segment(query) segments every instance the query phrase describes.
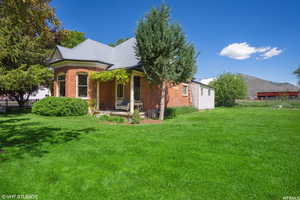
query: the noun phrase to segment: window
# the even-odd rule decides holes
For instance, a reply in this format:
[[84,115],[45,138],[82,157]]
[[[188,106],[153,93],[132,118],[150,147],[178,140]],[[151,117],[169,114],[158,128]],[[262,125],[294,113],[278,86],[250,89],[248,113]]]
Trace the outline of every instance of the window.
[[201,96],[203,96],[204,90],[204,88],[201,88]]
[[188,86],[186,85],[185,84],[182,88],[182,96],[188,96]]
[[124,96],[124,85],[122,84],[118,84],[117,87],[117,98],[123,98]]
[[211,94],[211,89],[208,89],[208,96],[212,95]]
[[77,97],[83,97],[83,98],[88,96],[88,74],[84,73],[80,74],[78,74],[77,77]]
[[63,97],[65,96],[65,74],[60,74],[62,75],[58,75],[57,79],[58,85],[58,96]]
[[141,93],[140,92],[140,78],[139,76],[135,76],[134,79],[134,100],[140,100]]

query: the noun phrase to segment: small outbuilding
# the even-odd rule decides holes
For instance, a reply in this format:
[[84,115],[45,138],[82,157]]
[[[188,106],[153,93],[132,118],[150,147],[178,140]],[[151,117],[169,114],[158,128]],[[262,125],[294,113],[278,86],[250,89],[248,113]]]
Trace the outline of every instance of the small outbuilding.
[[215,93],[214,88],[208,85],[202,83],[198,81],[193,80],[191,84],[192,103],[193,106],[198,109],[214,109],[215,105]]

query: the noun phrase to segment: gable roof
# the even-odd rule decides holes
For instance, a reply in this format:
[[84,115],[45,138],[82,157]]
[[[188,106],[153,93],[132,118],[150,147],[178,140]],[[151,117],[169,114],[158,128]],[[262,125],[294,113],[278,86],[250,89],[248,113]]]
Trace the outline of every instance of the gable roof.
[[112,47],[102,43],[89,39],[84,41],[73,48],[68,48],[57,45],[56,51],[59,51],[54,55],[61,55],[59,56],[52,56],[50,63],[51,64],[61,61],[66,60],[86,61],[90,61],[104,63],[110,65],[109,70],[123,68],[135,67],[139,65],[139,60],[135,57],[135,52],[136,38],[130,38],[122,43],[116,46],[117,47]]

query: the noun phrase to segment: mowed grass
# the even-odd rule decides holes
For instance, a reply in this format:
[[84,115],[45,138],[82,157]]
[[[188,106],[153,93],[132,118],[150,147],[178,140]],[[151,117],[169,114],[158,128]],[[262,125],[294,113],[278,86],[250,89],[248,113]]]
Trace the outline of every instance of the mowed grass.
[[98,123],[96,119],[89,117],[74,117],[66,118],[42,117],[30,114],[20,115],[9,115],[0,117],[0,142],[1,148],[0,159],[0,199],[2,194],[37,194],[39,199],[48,200],[70,199],[74,200],[117,199],[181,199],[185,200],[192,199],[228,199],[232,200],[251,199],[281,199],[285,196],[300,196],[300,110],[275,109],[267,108],[252,108],[220,108],[210,111],[204,111],[181,115],[172,120],[166,120],[163,124],[143,125],[107,125]]

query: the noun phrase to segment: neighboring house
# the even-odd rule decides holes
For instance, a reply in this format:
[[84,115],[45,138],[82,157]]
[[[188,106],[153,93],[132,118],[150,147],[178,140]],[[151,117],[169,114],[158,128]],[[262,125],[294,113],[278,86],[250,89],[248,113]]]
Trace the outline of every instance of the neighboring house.
[[[50,66],[53,67],[55,75],[53,93],[54,96],[62,96],[86,99],[96,99],[96,106],[98,110],[116,110],[120,109],[129,111],[132,113],[135,108],[145,111],[157,110],[159,107],[161,90],[159,86],[151,83],[146,80],[141,66],[135,55],[135,46],[136,42],[135,38],[131,38],[115,47],[111,47],[107,45],[88,39],[71,49],[60,46],[57,47],[50,61]],[[166,107],[187,106],[191,105],[191,96],[188,83],[181,83],[177,85],[169,85],[166,94]],[[99,72],[108,70],[121,69],[121,68],[130,71],[130,80],[126,85],[116,83],[116,81],[98,82],[89,79],[89,72]]]
[[300,88],[296,86],[289,83],[284,83],[274,82],[262,79],[252,76],[244,74],[240,74],[246,83],[247,85],[248,90],[248,94],[247,94],[249,99],[275,99],[281,96],[286,96],[291,99],[296,98],[299,96],[300,92]]
[[39,100],[51,95],[50,92],[51,91],[47,88],[43,87],[39,87],[38,91],[37,91],[29,96],[29,100]]
[[192,98],[192,103],[195,108],[200,109],[213,109],[215,106],[215,93],[214,88],[208,85],[207,85],[195,80],[193,80],[190,85]]

